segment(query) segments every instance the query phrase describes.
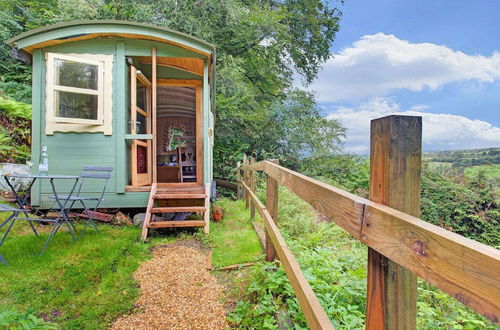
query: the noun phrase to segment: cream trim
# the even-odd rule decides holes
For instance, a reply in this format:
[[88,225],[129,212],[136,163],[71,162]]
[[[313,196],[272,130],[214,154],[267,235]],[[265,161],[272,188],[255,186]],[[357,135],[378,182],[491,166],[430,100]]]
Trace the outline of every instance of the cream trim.
[[[106,135],[112,135],[112,101],[113,93],[112,89],[113,63],[113,55],[77,54],[68,54],[46,53],[46,74],[45,131],[46,135],[53,135],[54,132],[102,132]],[[60,59],[91,64],[99,66],[99,88],[96,92],[90,89],[85,89],[54,85],[54,67],[53,63],[54,59]],[[57,90],[82,93],[86,94],[98,95],[98,120],[93,120],[70,118],[64,118],[55,116],[54,109],[54,91]]]

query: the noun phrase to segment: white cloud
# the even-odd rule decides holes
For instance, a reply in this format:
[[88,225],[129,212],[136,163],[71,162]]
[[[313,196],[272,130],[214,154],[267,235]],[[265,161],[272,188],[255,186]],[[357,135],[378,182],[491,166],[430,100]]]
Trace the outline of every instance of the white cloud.
[[500,147],[500,128],[492,126],[489,122],[474,120],[461,116],[449,114],[422,112],[429,107],[425,105],[417,105],[404,111],[391,97],[374,98],[356,107],[336,107],[326,118],[339,120],[347,129],[347,136],[345,148],[346,152],[362,154],[368,154],[369,148],[370,120],[392,114],[422,116],[423,122],[423,150],[442,150],[487,147]]
[[435,89],[447,83],[468,80],[473,80],[483,83],[490,83],[500,78],[500,53],[496,52],[488,57],[480,55],[468,55],[462,52],[453,50],[443,45],[438,45],[431,43],[412,43],[400,39],[393,35],[379,33],[364,36],[350,47],[343,50],[326,62],[315,83],[311,84],[310,89],[316,91],[320,102],[332,102],[346,100],[357,100],[367,97],[384,96],[389,92],[398,89],[406,89],[414,91],[420,91],[426,88]]

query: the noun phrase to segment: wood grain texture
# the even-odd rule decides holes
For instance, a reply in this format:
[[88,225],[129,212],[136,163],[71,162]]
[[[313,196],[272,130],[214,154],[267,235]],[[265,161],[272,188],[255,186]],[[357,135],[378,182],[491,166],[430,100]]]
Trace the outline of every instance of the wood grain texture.
[[243,188],[255,204],[257,209],[263,220],[265,227],[267,233],[274,246],[285,271],[298,300],[300,307],[303,312],[310,329],[334,329],[328,317],[316,297],[293,255],[289,249],[280,232],[266,207],[262,203],[246,184],[242,183]]
[[[421,139],[422,129],[421,117],[409,116],[389,116],[371,121],[370,186],[370,200],[387,205],[414,216],[420,216]],[[417,312],[417,279],[415,275],[370,247],[368,253],[366,329],[415,329]]]
[[201,227],[205,226],[205,222],[202,220],[186,220],[178,221],[172,220],[174,221],[157,221],[151,222],[148,224],[148,228],[166,228],[185,227]]
[[[268,175],[267,176],[266,201],[266,206],[275,224],[278,225],[279,207],[278,209],[279,195],[279,187],[278,183],[275,179]],[[265,253],[266,251],[266,261],[272,261],[276,259],[276,251],[272,243],[269,235],[266,230],[265,234],[266,240]],[[271,160],[269,161],[279,165],[279,160]]]
[[[255,172],[254,170],[250,170],[249,173],[250,174],[249,181],[251,182],[249,182],[251,190],[255,193],[256,191],[256,183]],[[255,219],[255,205],[251,200],[250,202],[250,215],[251,219]],[[250,164],[251,164],[255,163],[255,159],[254,157],[250,157]]]
[[[151,115],[152,133],[155,138],[157,135],[157,50],[154,46],[151,50],[152,70],[152,94]],[[152,166],[152,182],[156,183],[158,181],[157,176],[157,146],[156,139],[153,139],[152,148],[152,163],[150,163]]]
[[378,203],[373,202],[267,161],[252,164],[252,170],[263,170],[281,184],[315,208],[319,213],[329,218],[360,241],[454,297],[468,307],[498,324],[500,317],[500,258],[500,251],[494,248],[469,239],[424,221],[418,218]]
[[154,197],[156,194],[157,189],[157,185],[155,181],[151,186],[151,190],[147,206],[145,220],[144,218],[143,228],[141,234],[141,240],[145,241],[147,238],[149,231],[149,225],[151,221],[152,216],[151,209],[153,208],[154,204]]
[[[244,165],[243,172],[243,182],[246,184],[248,184],[248,168],[249,170],[248,164],[249,166],[246,154],[244,154],[243,157],[243,167]],[[249,199],[248,194],[245,189],[244,191],[245,207],[247,210],[249,206]]]

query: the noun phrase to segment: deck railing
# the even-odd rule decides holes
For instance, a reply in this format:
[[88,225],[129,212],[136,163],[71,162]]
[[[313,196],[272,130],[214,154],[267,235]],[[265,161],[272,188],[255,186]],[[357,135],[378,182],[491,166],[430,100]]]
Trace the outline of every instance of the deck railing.
[[[244,195],[246,206],[251,208],[252,215],[257,211],[262,217],[266,233],[266,259],[270,261],[279,258],[289,279],[310,329],[333,329],[332,325],[286,244],[278,228],[278,185],[282,185],[369,247],[368,261],[366,329],[414,329],[416,325],[416,292],[417,276],[434,285],[478,313],[498,324],[500,316],[500,251],[419,219],[420,195],[421,117],[390,116],[372,121],[371,131],[370,182],[370,201],[278,165],[275,160],[255,162],[253,158],[244,157],[243,163],[237,167],[238,195]],[[255,194],[255,171],[267,173],[266,207]]]

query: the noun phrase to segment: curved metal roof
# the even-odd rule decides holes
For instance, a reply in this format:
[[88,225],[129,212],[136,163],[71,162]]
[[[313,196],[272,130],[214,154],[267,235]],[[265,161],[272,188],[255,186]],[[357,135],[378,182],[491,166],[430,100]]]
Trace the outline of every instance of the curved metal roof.
[[84,21],[76,21],[64,22],[51,25],[45,26],[22,33],[6,41],[7,44],[22,49],[30,50],[48,42],[54,44],[106,36],[124,36],[129,38],[133,38],[151,40],[172,44],[188,49],[204,53],[211,54],[215,52],[215,46],[203,40],[187,34],[170,29],[149,24],[125,21],[111,20],[86,20]]

